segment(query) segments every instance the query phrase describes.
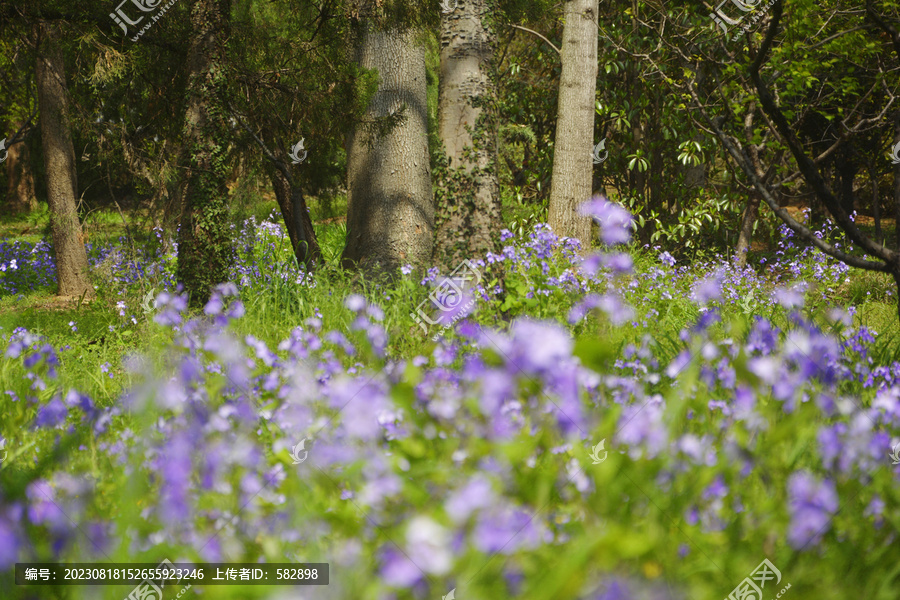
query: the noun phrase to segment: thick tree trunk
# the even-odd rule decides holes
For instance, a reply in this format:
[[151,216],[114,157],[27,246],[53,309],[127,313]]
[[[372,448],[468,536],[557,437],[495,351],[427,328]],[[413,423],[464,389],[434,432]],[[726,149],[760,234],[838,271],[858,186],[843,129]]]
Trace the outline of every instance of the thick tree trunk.
[[36,76],[42,145],[44,158],[52,237],[56,260],[58,292],[62,296],[93,296],[94,291],[89,279],[89,267],[75,200],[77,187],[74,151],[69,124],[67,89],[62,51],[59,46],[58,26],[42,23],[38,27],[38,55],[36,63]]
[[347,240],[342,259],[344,267],[358,266],[369,272],[391,271],[407,263],[419,265],[427,263],[432,255],[434,228],[434,213],[427,134],[426,66],[424,48],[417,43],[415,31],[380,31],[365,22],[359,31],[355,49],[357,65],[365,69],[378,69],[380,78],[378,89],[367,110],[366,120],[390,116],[404,109],[402,122],[374,140],[361,124],[348,137],[348,195]]
[[497,163],[498,148],[496,110],[496,83],[493,60],[496,36],[484,23],[488,13],[486,0],[459,0],[456,10],[442,16],[439,115],[440,136],[447,159],[446,169],[442,169],[437,188],[435,258],[444,268],[452,268],[468,257],[484,256],[488,251],[496,251],[502,226]]
[[228,280],[231,251],[227,218],[227,186],[226,151],[229,129],[224,120],[223,98],[226,85],[224,54],[224,41],[227,37],[231,0],[194,0],[191,7],[192,37],[187,59],[188,77],[188,101],[183,134],[184,143],[179,161],[183,174],[179,191],[182,209],[178,239],[177,277],[184,285],[193,306],[201,306],[209,299],[211,287]]
[[549,208],[549,223],[558,235],[579,238],[584,249],[589,249],[591,242],[591,220],[576,213],[577,206],[588,200],[591,194],[593,137],[594,127],[596,83],[598,67],[597,57],[598,39],[598,0],[565,0],[565,20],[562,50],[562,69],[559,87],[558,113]]
[[274,192],[289,235],[292,246],[299,265],[305,265],[308,269],[320,261],[321,252],[305,200],[300,189],[296,186],[292,187],[289,181],[271,164],[267,163],[266,169],[273,187]]
[[[37,208],[37,200],[35,196],[35,185],[29,143],[29,135],[24,140],[9,147],[7,159],[5,163],[8,183],[5,206],[10,213],[23,213],[32,211]],[[13,124],[12,131],[18,131],[24,123]]]

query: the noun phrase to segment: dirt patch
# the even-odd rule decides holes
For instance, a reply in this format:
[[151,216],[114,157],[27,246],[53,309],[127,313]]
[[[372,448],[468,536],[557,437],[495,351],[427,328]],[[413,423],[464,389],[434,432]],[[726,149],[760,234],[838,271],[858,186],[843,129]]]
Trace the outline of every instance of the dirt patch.
[[326,225],[324,224],[345,223],[346,221],[346,215],[342,215],[340,216],[334,217],[326,219],[315,221],[316,224],[321,224]]

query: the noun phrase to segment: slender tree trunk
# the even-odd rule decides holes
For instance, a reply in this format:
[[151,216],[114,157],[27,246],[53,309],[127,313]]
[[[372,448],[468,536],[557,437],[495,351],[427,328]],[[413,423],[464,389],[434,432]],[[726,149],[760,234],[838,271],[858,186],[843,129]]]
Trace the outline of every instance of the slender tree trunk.
[[838,172],[840,179],[840,202],[845,212],[849,215],[853,213],[855,205],[855,200],[853,191],[854,181],[858,171],[858,167],[851,157],[849,151],[845,155],[844,159],[838,163]]
[[223,98],[226,86],[224,46],[230,19],[230,0],[194,0],[191,7],[192,37],[187,58],[188,77],[188,101],[183,134],[184,144],[179,162],[183,173],[179,193],[182,208],[178,238],[177,278],[184,284],[192,306],[201,306],[209,299],[211,287],[228,280],[231,251],[227,218],[227,186],[226,151],[229,129],[224,119]]
[[266,167],[281,213],[283,217],[298,264],[305,265],[309,268],[320,261],[321,253],[312,222],[305,200],[300,189],[293,185],[271,164],[267,162]]
[[[9,147],[7,160],[5,162],[8,183],[6,197],[6,209],[12,213],[23,213],[32,211],[37,209],[37,200],[35,194],[34,174],[32,168],[31,152],[29,146],[29,135],[24,140]],[[17,132],[23,123],[13,124],[12,130]]]
[[874,222],[874,232],[876,240],[881,244],[885,243],[881,225],[881,207],[878,180],[877,165],[875,161],[870,158],[868,168],[870,182],[871,186],[872,194],[873,218]]
[[565,20],[562,50],[562,69],[559,87],[558,113],[553,164],[552,186],[549,207],[549,223],[558,235],[578,238],[585,250],[591,246],[591,223],[589,217],[579,216],[576,211],[578,205],[588,200],[591,193],[592,161],[596,84],[598,65],[597,59],[598,37],[597,21],[598,15],[598,0],[565,0]]
[[387,133],[372,138],[361,124],[348,136],[348,195],[347,240],[341,263],[348,268],[357,266],[369,272],[392,271],[406,263],[420,265],[429,261],[432,254],[434,230],[434,212],[427,133],[427,102],[425,49],[417,43],[415,31],[379,30],[366,21],[358,32],[355,49],[357,65],[365,69],[378,69],[379,87],[366,112],[366,120],[393,115],[403,110],[403,120]]
[[[745,267],[751,246],[753,229],[758,218],[761,198],[756,190],[752,189],[749,197],[747,206],[742,216],[741,226],[733,260],[736,267],[741,268]],[[755,144],[747,144],[747,150],[751,165],[757,177],[761,178],[765,177],[760,160],[760,146]],[[747,140],[753,139],[754,121],[757,108],[753,103],[747,112],[744,122],[744,134]]]
[[38,55],[36,65],[36,73],[42,144],[44,158],[52,237],[56,260],[58,292],[62,296],[94,296],[94,291],[89,278],[89,268],[81,225],[79,219],[75,200],[77,187],[74,149],[69,125],[67,89],[62,51],[60,47],[58,26],[42,23],[38,25]]
[[457,9],[442,16],[439,109],[439,127],[447,162],[446,169],[441,169],[437,188],[435,258],[444,268],[451,268],[469,257],[483,256],[490,251],[496,251],[502,226],[497,163],[498,147],[496,109],[496,88],[493,59],[496,37],[485,21],[488,11],[486,0],[458,0]]
[[741,226],[734,256],[734,264],[739,268],[745,267],[747,263],[747,258],[751,245],[753,228],[758,218],[761,199],[755,191],[751,191],[747,206],[742,217]]
[[[893,165],[893,181],[894,185],[893,194],[894,207],[895,227],[895,238],[897,242],[897,248],[900,249],[900,163]],[[893,144],[900,144],[900,110],[895,114],[895,120],[894,124],[895,130]],[[898,302],[900,302],[900,294],[898,294]],[[900,284],[897,289],[900,290]]]

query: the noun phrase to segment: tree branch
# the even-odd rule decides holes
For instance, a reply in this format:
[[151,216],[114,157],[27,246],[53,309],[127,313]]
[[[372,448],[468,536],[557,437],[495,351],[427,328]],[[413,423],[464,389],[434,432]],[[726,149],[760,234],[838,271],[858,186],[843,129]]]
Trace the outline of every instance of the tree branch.
[[521,30],[532,34],[538,37],[547,43],[557,54],[557,55],[561,56],[561,51],[548,39],[546,37],[539,33],[530,29],[518,25],[512,24],[507,24],[509,27]]
[[756,57],[749,68],[749,74],[756,88],[763,109],[770,117],[793,155],[805,179],[825,205],[837,223],[848,235],[852,241],[860,246],[864,251],[877,257],[887,263],[898,263],[898,257],[896,253],[864,235],[851,220],[841,205],[828,188],[818,171],[816,166],[805,153],[799,141],[782,113],[776,104],[768,88],[762,80],[759,71],[772,44],[783,14],[783,0],[776,0],[770,24]]
[[765,202],[782,221],[803,239],[816,247],[824,253],[850,266],[867,270],[883,272],[891,272],[888,264],[882,262],[870,261],[843,252],[818,237],[808,228],[794,219],[784,208],[779,205],[751,166],[749,158],[739,151],[720,127],[716,124],[703,107],[692,83],[688,82],[688,89],[698,109],[723,146],[748,177]]

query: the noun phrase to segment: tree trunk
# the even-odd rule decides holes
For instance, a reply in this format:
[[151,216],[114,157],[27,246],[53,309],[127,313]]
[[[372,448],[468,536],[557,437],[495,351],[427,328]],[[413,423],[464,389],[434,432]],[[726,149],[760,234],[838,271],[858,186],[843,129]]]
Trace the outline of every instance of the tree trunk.
[[38,54],[36,64],[36,76],[42,145],[46,174],[46,179],[53,245],[56,259],[57,279],[59,287],[58,294],[62,296],[93,296],[94,291],[89,279],[89,269],[81,226],[75,200],[77,187],[74,150],[69,124],[67,89],[62,51],[60,47],[58,26],[42,23],[38,25]]
[[750,250],[752,239],[753,228],[758,218],[761,199],[755,191],[752,191],[746,208],[742,217],[741,226],[734,256],[734,263],[736,267],[741,268],[745,267],[747,263],[747,256]]
[[858,167],[850,155],[849,151],[845,153],[844,159],[837,163],[837,168],[840,179],[840,201],[843,208],[847,215],[853,215],[855,203],[853,188],[856,175],[858,171]]
[[[6,206],[8,211],[12,213],[23,213],[32,211],[37,209],[37,200],[35,194],[34,174],[32,168],[31,152],[29,147],[30,137],[26,135],[20,142],[8,147],[8,156],[5,164],[8,184],[6,198]],[[22,127],[23,123],[13,124],[12,130],[17,131]]]
[[596,23],[598,16],[598,0],[565,0],[565,21],[561,53],[562,69],[559,87],[558,114],[553,163],[552,185],[549,207],[549,224],[558,235],[580,239],[583,249],[588,250],[591,244],[591,220],[576,213],[577,206],[589,199],[591,193],[592,171],[592,159],[597,71],[598,30]]
[[226,86],[224,42],[227,36],[230,12],[230,0],[193,0],[191,8],[192,36],[187,58],[188,78],[187,108],[183,133],[184,143],[179,161],[183,173],[179,191],[182,209],[179,229],[177,275],[188,293],[192,307],[202,306],[209,299],[211,287],[228,280],[231,251],[228,226],[226,148],[230,131],[224,119],[223,98]]
[[[895,238],[897,241],[897,248],[900,249],[900,163],[893,165],[893,181],[894,185],[893,194],[894,207],[895,227]],[[900,144],[900,110],[896,114],[894,123],[895,131],[893,145]],[[900,294],[898,294],[898,302],[900,302]],[[900,284],[897,289],[900,290]]]
[[441,36],[439,112],[439,126],[447,163],[441,170],[437,184],[435,258],[444,268],[452,268],[468,257],[484,256],[488,252],[497,250],[502,226],[497,163],[498,149],[496,108],[496,83],[493,60],[496,37],[484,21],[488,13],[486,0],[459,0],[455,11],[442,15]]
[[305,200],[300,189],[289,182],[271,163],[266,163],[266,169],[268,174],[287,229],[292,246],[299,265],[304,265],[309,269],[321,260],[321,252]]
[[365,69],[378,69],[379,86],[366,112],[366,121],[391,116],[403,111],[402,122],[371,140],[363,125],[357,125],[347,140],[348,172],[348,195],[347,240],[341,263],[348,268],[356,266],[370,272],[392,271],[406,263],[420,265],[429,261],[432,254],[434,230],[434,212],[427,133],[427,99],[425,54],[413,30],[378,30],[365,21],[358,32],[355,48],[357,65]]
[[[755,189],[751,189],[750,195],[747,206],[742,217],[741,226],[733,260],[736,267],[741,268],[746,267],[748,254],[751,248],[753,228],[758,218],[761,199],[760,195]],[[761,146],[750,143],[746,146],[750,163],[757,177],[764,179],[765,175],[762,169],[760,158]],[[744,134],[747,140],[753,140],[754,126],[754,121],[757,108],[755,103],[750,105],[744,120]]]
[[874,233],[876,241],[881,244],[885,243],[881,225],[881,207],[879,191],[877,165],[872,156],[869,160],[868,170],[872,193],[872,200],[874,227]]

